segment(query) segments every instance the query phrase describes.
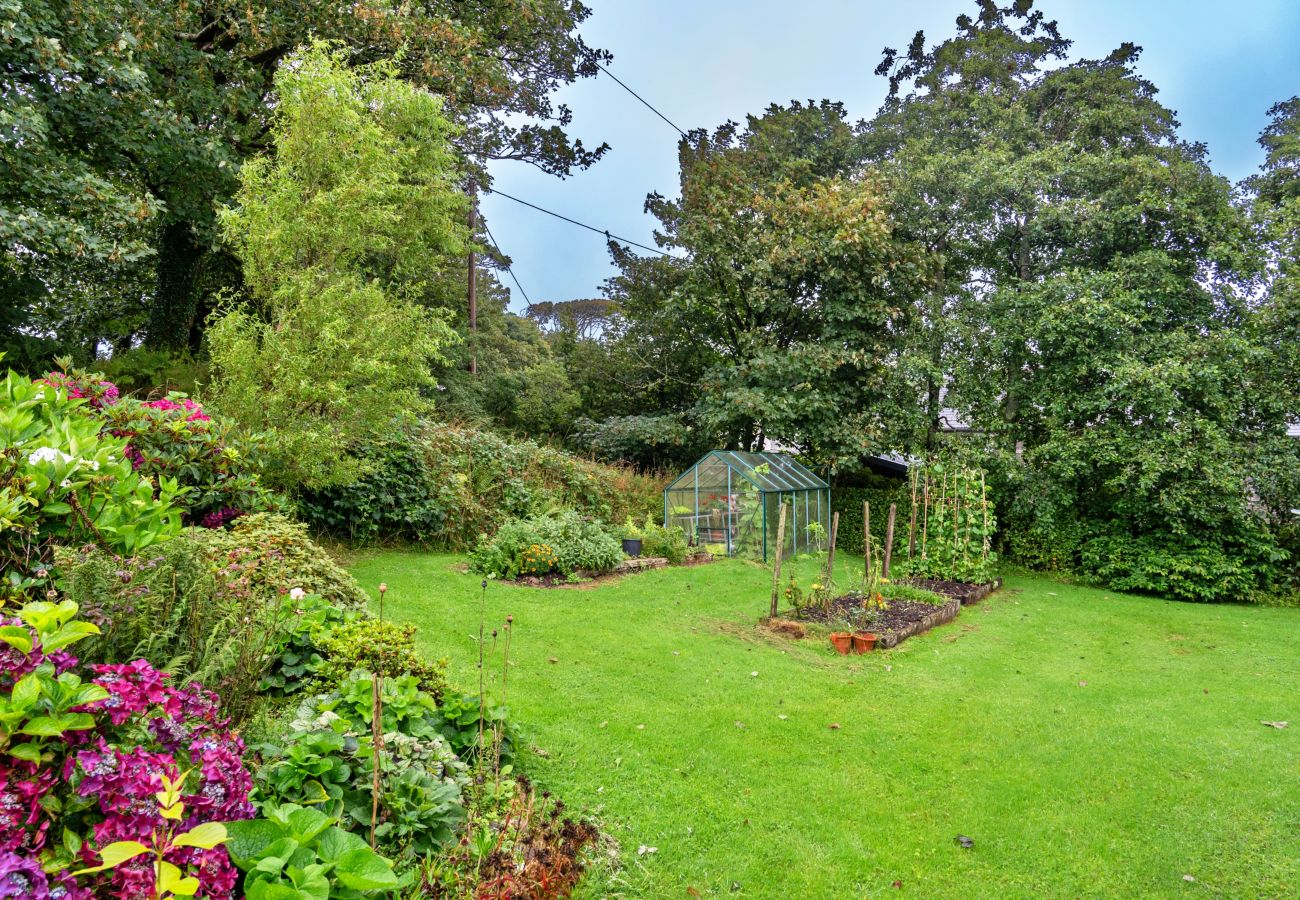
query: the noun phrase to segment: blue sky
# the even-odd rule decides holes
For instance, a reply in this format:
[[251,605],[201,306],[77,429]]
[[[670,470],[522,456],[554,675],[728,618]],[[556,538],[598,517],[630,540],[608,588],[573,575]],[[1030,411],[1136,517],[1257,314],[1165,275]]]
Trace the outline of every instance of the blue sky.
[[[583,31],[588,43],[614,52],[613,72],[685,130],[739,120],[773,102],[828,98],[844,101],[853,120],[872,116],[886,87],[873,73],[884,45],[903,49],[919,27],[933,40],[953,33],[955,17],[976,7],[968,0],[586,0],[594,11]],[[1184,138],[1207,143],[1216,170],[1236,181],[1253,172],[1262,157],[1255,141],[1272,103],[1300,93],[1300,1],[1276,0],[1039,0],[1038,8],[1057,20],[1076,57],[1100,57],[1126,40],[1144,47],[1139,70],[1159,88],[1161,101],[1178,113]],[[571,132],[592,146],[607,141],[613,149],[593,168],[561,181],[518,162],[494,165],[495,185],[505,192],[650,246],[654,220],[641,211],[647,192],[677,193],[676,132],[604,75],[566,88],[558,97],[574,111]],[[613,272],[602,238],[498,197],[485,196],[481,205],[497,242],[513,260],[515,273],[533,302],[598,296],[600,283]],[[512,292],[512,309],[524,306],[518,291],[502,273]]]

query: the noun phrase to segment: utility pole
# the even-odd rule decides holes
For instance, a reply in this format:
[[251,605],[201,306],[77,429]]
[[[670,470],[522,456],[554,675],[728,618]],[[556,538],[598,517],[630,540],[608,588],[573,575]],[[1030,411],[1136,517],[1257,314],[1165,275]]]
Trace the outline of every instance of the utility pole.
[[467,278],[468,298],[468,317],[470,336],[470,347],[471,355],[469,365],[469,373],[477,374],[476,334],[477,330],[477,301],[476,254],[473,249],[477,225],[477,184],[471,180],[469,213],[468,218],[470,243],[470,251],[468,255],[468,274]]

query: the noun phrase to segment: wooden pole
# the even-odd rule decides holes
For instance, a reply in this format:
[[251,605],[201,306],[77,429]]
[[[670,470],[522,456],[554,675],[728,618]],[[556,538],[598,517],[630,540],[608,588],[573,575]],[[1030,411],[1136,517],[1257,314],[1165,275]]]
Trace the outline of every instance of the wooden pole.
[[468,319],[470,335],[470,352],[469,373],[477,374],[476,334],[477,330],[477,280],[476,276],[477,258],[473,248],[477,223],[477,185],[471,181],[468,224],[471,247],[468,257],[467,289],[468,293]]
[[917,504],[917,492],[918,480],[914,466],[909,468],[910,494],[909,534],[908,549],[908,557],[909,561],[914,557],[916,546]]
[[770,617],[775,618],[778,613],[778,605],[780,590],[780,575],[785,528],[787,504],[783,501],[780,505],[780,510],[778,523],[777,540],[775,551],[774,570],[770,609]]
[[882,578],[888,578],[889,576],[894,538],[896,511],[896,504],[891,504],[889,511],[887,522],[886,535],[882,573]]
[[869,501],[864,501],[863,508],[864,573],[864,581],[870,581],[872,570],[872,557],[870,523],[870,508]]
[[990,540],[988,521],[988,507],[985,483],[985,478],[983,470],[981,470],[981,500],[983,520],[982,560],[987,560]]
[[827,586],[832,582],[834,571],[833,567],[834,561],[839,517],[839,513],[837,510],[833,515],[831,527],[827,566]]
[[376,830],[379,807],[380,787],[381,755],[383,744],[383,728],[382,717],[383,713],[381,679],[380,675],[377,671],[373,673],[372,690],[372,744],[373,764],[372,809],[370,837],[370,844],[373,850],[376,846]]
[[921,551],[921,558],[926,560],[928,553],[928,516],[930,504],[929,487],[929,474],[927,470],[923,490],[923,517]]

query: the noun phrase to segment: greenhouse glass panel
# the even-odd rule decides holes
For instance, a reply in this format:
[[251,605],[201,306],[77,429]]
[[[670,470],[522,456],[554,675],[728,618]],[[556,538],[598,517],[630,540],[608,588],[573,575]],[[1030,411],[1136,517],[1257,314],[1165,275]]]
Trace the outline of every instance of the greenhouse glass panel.
[[[815,552],[828,547],[831,486],[792,456],[777,453],[716,450],[707,454],[680,475],[664,491],[664,526],[681,528],[692,546],[706,549],[713,554],[767,560],[800,552]],[[787,515],[783,547],[776,547],[781,504],[786,503]]]

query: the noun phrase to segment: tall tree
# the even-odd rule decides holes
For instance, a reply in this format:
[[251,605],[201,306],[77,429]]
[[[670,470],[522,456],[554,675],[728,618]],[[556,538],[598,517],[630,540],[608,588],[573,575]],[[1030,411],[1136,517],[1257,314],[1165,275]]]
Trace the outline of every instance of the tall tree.
[[591,13],[579,0],[434,0],[414,5],[375,0],[344,4],[275,0],[252,5],[231,0],[103,0],[0,0],[0,99],[0,129],[13,129],[23,140],[0,142],[0,206],[17,214],[3,216],[4,259],[0,266],[34,278],[39,291],[75,292],[79,282],[63,276],[63,264],[100,259],[145,269],[152,282],[137,300],[136,329],[157,346],[179,346],[196,341],[206,310],[199,302],[238,274],[214,248],[217,237],[215,212],[234,192],[240,162],[265,149],[272,113],[270,98],[275,67],[296,47],[315,38],[340,40],[349,47],[349,65],[397,57],[403,79],[446,97],[449,113],[463,126],[457,150],[477,167],[490,159],[517,159],[561,176],[597,160],[606,147],[588,148],[568,137],[569,111],[551,99],[556,87],[596,74],[608,54],[586,46],[577,30]]
[[[1251,197],[1255,234],[1269,256],[1255,325],[1258,343],[1265,351],[1256,375],[1254,395],[1262,406],[1271,405],[1293,424],[1300,424],[1300,97],[1294,97],[1269,109],[1270,122],[1259,138],[1266,155],[1260,172],[1244,184]],[[1300,489],[1300,438],[1278,434],[1261,445],[1252,479],[1262,506],[1292,555],[1290,576],[1294,585],[1300,586]]]
[[349,482],[362,472],[359,443],[407,421],[430,407],[431,367],[455,338],[444,318],[415,303],[425,277],[462,255],[468,239],[459,169],[450,141],[457,128],[445,118],[441,99],[398,80],[395,65],[380,63],[348,69],[344,50],[318,43],[289,57],[276,76],[276,113],[271,132],[274,153],[244,163],[236,205],[222,213],[222,225],[242,264],[248,299],[225,312],[210,333],[214,381],[211,387],[213,403],[249,431],[269,433],[275,480],[285,489],[317,489]]
[[652,194],[646,206],[661,222],[660,243],[681,253],[677,258],[641,261],[618,255],[623,272],[611,287],[626,317],[664,336],[668,347],[688,347],[703,360],[693,414],[708,428],[723,434],[733,446],[752,448],[771,438],[810,450],[831,465],[850,465],[888,446],[915,405],[908,401],[905,382],[898,378],[900,341],[924,265],[911,247],[895,239],[881,186],[873,178],[850,177],[858,145],[840,104],[825,102],[771,107],[761,116],[750,117],[744,128],[730,122],[711,134],[697,130],[680,144],[681,196],[676,201]]
[[904,55],[887,50],[880,71],[890,77],[891,97],[868,130],[868,146],[895,186],[902,233],[914,234],[942,259],[943,278],[928,307],[928,372],[947,381],[950,398],[1008,456],[1007,477],[1017,490],[1003,518],[1025,557],[1087,568],[1120,586],[1210,598],[1253,590],[1268,577],[1278,553],[1249,506],[1248,460],[1253,446],[1279,424],[1251,401],[1244,376],[1258,353],[1249,336],[1252,315],[1247,287],[1258,265],[1229,183],[1209,169],[1204,147],[1180,140],[1175,115],[1156,100],[1156,88],[1135,71],[1140,49],[1126,43],[1104,59],[1068,61],[1069,41],[1026,0],[1007,7],[983,0],[975,17],[960,16],[954,36],[931,46],[919,32]]

